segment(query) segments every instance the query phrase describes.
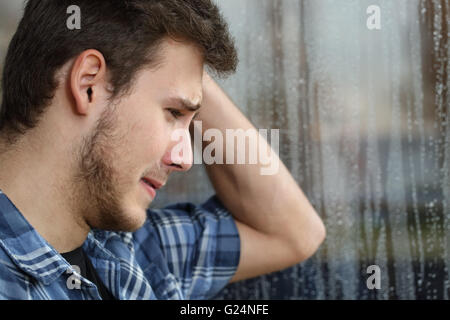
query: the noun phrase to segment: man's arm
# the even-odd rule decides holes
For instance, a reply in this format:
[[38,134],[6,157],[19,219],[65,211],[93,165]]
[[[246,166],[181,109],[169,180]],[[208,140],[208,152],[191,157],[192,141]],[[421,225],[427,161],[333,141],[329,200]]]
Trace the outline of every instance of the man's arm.
[[[235,218],[241,241],[241,253],[239,267],[230,282],[237,281],[280,270],[299,263],[314,254],[324,239],[326,233],[325,228],[320,218],[303,193],[287,169],[275,153],[270,149],[274,158],[279,160],[279,169],[274,175],[261,175],[260,170],[263,166],[258,160],[258,164],[219,164],[206,165],[207,172],[219,198]],[[202,131],[212,128],[219,129],[226,138],[225,129],[256,129],[227,96],[209,75],[205,71],[203,83],[203,103],[198,119],[202,121]],[[265,150],[270,148],[265,140],[261,139],[263,144],[258,144],[258,148],[262,146]],[[226,147],[223,151],[224,163],[226,158]],[[246,163],[250,162],[246,156]]]

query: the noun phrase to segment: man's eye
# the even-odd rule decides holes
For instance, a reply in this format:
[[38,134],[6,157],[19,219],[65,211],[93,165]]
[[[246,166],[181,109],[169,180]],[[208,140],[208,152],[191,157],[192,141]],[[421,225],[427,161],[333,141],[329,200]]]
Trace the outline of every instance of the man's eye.
[[172,115],[175,119],[177,119],[182,116],[184,116],[182,115],[184,114],[179,111],[175,109],[168,109],[168,110]]

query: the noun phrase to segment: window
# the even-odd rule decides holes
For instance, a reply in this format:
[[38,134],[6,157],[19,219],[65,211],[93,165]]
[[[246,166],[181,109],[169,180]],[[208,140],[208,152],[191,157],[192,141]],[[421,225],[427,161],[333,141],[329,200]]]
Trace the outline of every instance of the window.
[[[449,1],[413,0],[342,1],[338,0],[247,0],[219,1],[239,48],[240,65],[237,74],[222,83],[228,93],[258,128],[280,128],[280,156],[325,222],[327,229],[327,238],[315,256],[301,264],[283,271],[230,285],[220,297],[232,299],[449,299],[450,245],[450,159],[449,94]],[[179,200],[196,199],[200,201],[210,190],[204,172],[195,165],[186,182],[181,175],[172,180],[165,195],[159,200],[173,200],[173,193],[181,192]],[[369,289],[366,284],[372,273],[367,270],[373,264],[380,269],[380,289]],[[380,29],[369,30],[368,21],[374,13],[367,8],[372,5],[379,7]]]

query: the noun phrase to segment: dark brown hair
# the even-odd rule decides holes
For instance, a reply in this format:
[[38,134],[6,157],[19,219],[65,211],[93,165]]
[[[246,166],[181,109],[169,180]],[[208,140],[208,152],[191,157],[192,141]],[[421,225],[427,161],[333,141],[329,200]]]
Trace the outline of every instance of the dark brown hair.
[[[24,133],[27,129],[35,127],[40,116],[51,101],[58,84],[55,74],[66,62],[88,49],[96,49],[104,55],[109,79],[112,86],[111,98],[124,94],[132,87],[134,77],[139,70],[154,63],[162,40],[167,36],[194,42],[203,52],[206,64],[217,73],[224,75],[235,71],[237,63],[237,56],[233,41],[228,32],[228,27],[216,5],[210,0],[29,0],[17,30],[10,43],[5,61],[2,83],[2,91],[3,97],[0,112],[0,130],[17,133]],[[67,8],[72,5],[77,5],[81,11],[81,29],[69,30],[66,23],[70,16],[67,12]]]

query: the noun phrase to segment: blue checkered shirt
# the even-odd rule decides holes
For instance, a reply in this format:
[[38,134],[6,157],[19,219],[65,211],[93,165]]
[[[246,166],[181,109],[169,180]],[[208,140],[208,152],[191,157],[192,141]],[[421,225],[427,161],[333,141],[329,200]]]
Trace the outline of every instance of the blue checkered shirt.
[[[235,222],[230,214],[219,201],[216,195],[200,206],[189,203],[182,203],[169,206],[162,209],[148,209],[146,223],[136,232],[115,232],[92,229],[82,247],[92,262],[103,283],[117,299],[212,299],[225,287],[236,271],[240,255],[240,241]],[[101,299],[97,287],[90,281],[82,277],[27,221],[6,195],[0,191],[0,299]]]

